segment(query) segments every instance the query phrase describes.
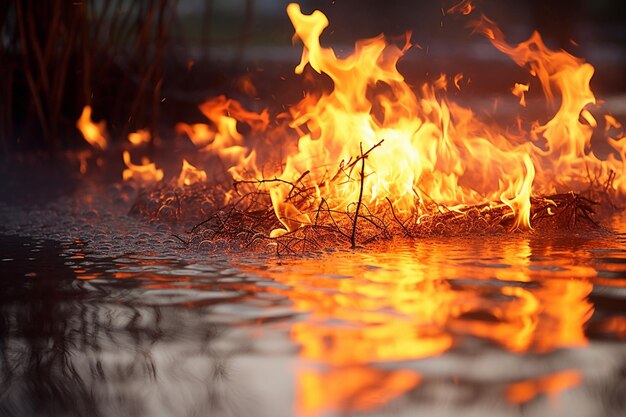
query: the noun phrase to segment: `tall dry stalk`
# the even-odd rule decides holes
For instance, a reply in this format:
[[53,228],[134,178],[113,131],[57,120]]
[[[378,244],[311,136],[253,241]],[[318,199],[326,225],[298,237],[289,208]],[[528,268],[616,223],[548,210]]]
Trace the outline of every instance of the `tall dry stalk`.
[[163,63],[169,28],[176,11],[176,0],[138,0],[130,2],[122,0],[101,1],[91,0],[70,3],[62,0],[13,0],[5,7],[0,8],[0,59],[0,141],[4,154],[12,149],[29,148],[61,149],[70,145],[76,136],[74,123],[84,105],[93,105],[97,112],[106,113],[106,118],[121,127],[118,133],[123,134],[134,128],[148,126],[155,137],[163,82]]

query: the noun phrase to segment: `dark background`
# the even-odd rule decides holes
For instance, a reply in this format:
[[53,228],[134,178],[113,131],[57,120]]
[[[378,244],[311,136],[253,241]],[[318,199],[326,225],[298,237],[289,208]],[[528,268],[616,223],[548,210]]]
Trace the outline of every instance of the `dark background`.
[[[93,105],[95,120],[105,119],[112,141],[124,141],[128,132],[141,128],[149,128],[154,136],[166,140],[173,136],[172,128],[177,121],[203,121],[196,106],[211,96],[225,94],[243,100],[247,108],[276,107],[297,101],[301,95],[302,81],[292,74],[302,50],[291,45],[293,30],[284,10],[288,2],[280,0],[81,0],[3,0],[0,16],[0,148],[4,156],[36,151],[53,152],[87,146],[74,126],[84,105]],[[444,12],[457,1],[373,0],[309,1],[300,2],[304,12],[321,9],[331,21],[322,41],[345,53],[357,39],[384,33],[391,37],[403,35],[407,29],[413,32],[412,41],[422,46],[408,52],[400,67],[410,83],[432,79],[442,72],[453,74],[462,72],[473,80],[464,97],[487,97],[508,92],[512,84],[526,74],[467,27],[468,22],[483,13],[496,22],[512,44],[526,39],[537,28],[550,47],[564,49],[591,62],[596,68],[593,89],[612,104],[614,113],[625,112],[626,24],[626,3],[622,0],[516,1],[475,0],[476,9],[470,16],[450,15]],[[250,80],[257,87],[255,92],[245,88],[243,80]]]

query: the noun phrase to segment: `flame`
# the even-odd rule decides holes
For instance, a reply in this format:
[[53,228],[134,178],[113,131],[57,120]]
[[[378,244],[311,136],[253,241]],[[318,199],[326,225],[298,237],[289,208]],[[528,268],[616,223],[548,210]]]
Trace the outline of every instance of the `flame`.
[[[297,4],[289,4],[286,11],[295,29],[294,42],[302,43],[302,56],[294,72],[313,82],[318,74],[331,81],[331,88],[304,93],[303,99],[271,119],[268,109],[249,111],[235,100],[220,96],[208,100],[198,108],[209,122],[194,124],[178,123],[177,133],[187,135],[200,152],[209,152],[218,155],[235,181],[248,180],[269,196],[275,214],[282,226],[270,232],[270,237],[277,237],[310,224],[322,203],[331,211],[353,212],[362,205],[373,214],[391,204],[395,216],[414,215],[418,222],[442,208],[453,212],[470,205],[507,208],[513,229],[530,229],[531,196],[587,190],[592,182],[605,183],[605,191],[615,197],[626,197],[626,141],[619,122],[610,115],[604,115],[605,133],[612,152],[602,161],[591,150],[591,137],[597,126],[596,99],[590,87],[594,69],[592,65],[562,50],[556,51],[547,48],[537,31],[527,40],[514,46],[507,43],[501,30],[485,16],[473,24],[475,31],[484,35],[499,50],[528,71],[532,78],[528,84],[515,83],[512,91],[520,100],[520,106],[527,106],[525,95],[533,82],[539,84],[552,113],[547,120],[525,121],[518,115],[517,122],[519,133],[512,134],[509,129],[481,121],[474,111],[450,101],[447,94],[449,81],[458,90],[464,76],[459,72],[453,77],[442,74],[436,79],[413,88],[408,85],[396,65],[412,45],[409,32],[398,46],[381,35],[356,42],[352,53],[339,58],[333,49],[321,45],[320,38],[330,22],[320,10],[304,15]],[[86,106],[77,124],[88,141],[103,150],[106,146],[104,123],[91,123],[91,108]],[[132,165],[129,154],[124,154],[127,169],[123,178],[137,177],[152,181],[162,178],[162,172],[147,161],[142,166]],[[449,13],[469,14],[474,8],[470,1],[464,0],[449,9]],[[310,191],[296,205],[291,198],[295,183]],[[241,91],[256,95],[249,75],[240,79]],[[128,138],[134,144],[148,140],[146,131],[139,131]],[[226,197],[234,195],[238,190],[229,190]],[[178,179],[179,184],[185,184],[188,179]]]
[[474,7],[472,3],[472,0],[461,0],[461,1],[448,9],[447,8],[447,13],[451,14],[458,13],[465,15],[469,15],[474,9]]
[[247,75],[240,77],[237,83],[238,89],[249,97],[258,97],[258,91],[256,87],[252,81],[251,75]]
[[515,84],[512,90],[512,93],[520,99],[520,104],[522,107],[526,107],[525,92],[529,91],[529,84],[527,84],[515,83]]
[[534,165],[538,167],[533,192],[546,194],[572,190],[581,190],[589,186],[590,172],[607,177],[612,171],[618,174],[610,187],[623,197],[626,190],[623,153],[624,143],[610,142],[621,155],[621,162],[612,155],[604,161],[596,157],[591,149],[591,137],[597,124],[589,109],[597,101],[589,85],[595,69],[592,65],[579,58],[575,57],[563,50],[553,51],[546,47],[538,33],[534,32],[528,40],[513,47],[507,44],[501,31],[492,21],[484,17],[475,26],[476,30],[486,35],[497,49],[508,55],[519,65],[528,68],[530,74],[539,80],[544,94],[549,105],[554,107],[557,96],[560,100],[560,105],[553,117],[543,125],[537,124],[530,133],[533,140],[545,142],[545,146],[531,146],[530,151]]
[[[295,29],[294,41],[303,43],[302,57],[294,72],[310,79],[315,73],[326,75],[332,82],[332,90],[324,92],[307,92],[301,101],[280,115],[289,124],[270,127],[267,110],[257,113],[246,110],[235,100],[217,97],[199,106],[202,113],[211,121],[210,125],[178,125],[179,131],[186,133],[201,151],[214,152],[223,158],[235,180],[273,178],[278,181],[261,183],[258,188],[269,193],[276,216],[284,227],[273,231],[270,236],[276,237],[311,223],[312,215],[323,200],[331,210],[354,210],[355,203],[361,200],[372,213],[390,201],[396,213],[415,213],[419,216],[431,215],[433,204],[453,210],[464,205],[486,204],[509,206],[514,229],[530,229],[530,195],[583,190],[589,186],[590,171],[599,178],[614,175],[609,191],[626,196],[625,141],[622,137],[608,140],[616,152],[603,161],[597,158],[590,149],[591,135],[597,123],[589,108],[596,100],[588,85],[594,70],[590,64],[563,51],[552,51],[545,46],[538,33],[515,47],[508,45],[498,27],[486,18],[475,24],[476,30],[484,34],[494,45],[537,78],[550,106],[560,100],[560,107],[547,123],[534,122],[529,130],[513,136],[507,129],[481,122],[473,111],[449,101],[446,95],[448,76],[442,75],[431,83],[424,83],[414,92],[397,69],[397,62],[412,45],[409,38],[400,46],[387,42],[383,35],[356,42],[353,54],[338,58],[333,49],[321,46],[320,38],[330,21],[319,11],[304,15],[297,4],[289,4],[287,13]],[[294,146],[285,145],[286,154],[273,166],[258,155],[266,148],[250,146],[249,140],[259,136],[284,138],[283,143],[297,142]],[[288,199],[295,181],[314,191],[310,198],[297,206]],[[526,106],[524,94],[531,84],[517,84],[511,91],[520,98],[520,105]],[[353,163],[364,150],[367,157],[363,168],[363,182],[359,178],[360,168]],[[463,1],[448,11],[471,12],[473,5],[468,1]],[[462,74],[453,77],[454,86],[459,90]],[[244,136],[240,129],[245,125],[250,134]],[[517,119],[521,131],[524,123]]]
[[144,129],[140,129],[135,132],[130,133],[128,136],[128,140],[131,144],[135,146],[139,146],[150,142],[151,136],[149,131]]
[[460,86],[460,82],[464,77],[465,76],[461,73],[457,73],[454,77],[453,81],[455,86],[459,91],[461,90]]
[[93,147],[100,150],[104,150],[107,148],[108,144],[106,129],[106,124],[103,120],[95,124],[91,118],[92,110],[91,106],[86,106],[84,107],[80,117],[76,122],[76,126],[81,132],[85,140]]
[[[353,54],[343,59],[337,58],[333,50],[320,45],[319,38],[329,22],[320,11],[304,16],[297,4],[290,4],[286,10],[296,30],[295,37],[304,43],[302,58],[294,72],[301,75],[309,66],[313,71],[328,75],[335,85],[332,91],[318,96],[308,95],[289,110],[292,119],[289,126],[300,134],[296,152],[287,156],[284,167],[276,176],[287,181],[294,181],[308,171],[307,182],[319,190],[332,209],[344,209],[359,199],[360,181],[350,180],[333,184],[327,168],[359,155],[359,148],[370,149],[383,138],[386,142],[368,155],[363,195],[365,204],[373,211],[389,197],[397,211],[427,213],[418,201],[431,200],[450,206],[498,201],[509,206],[516,218],[515,227],[529,227],[530,200],[534,170],[526,149],[514,144],[499,133],[493,133],[476,121],[471,111],[449,103],[438,95],[447,88],[447,79],[443,75],[432,84],[423,84],[418,95],[412,91],[396,68],[397,62],[409,46],[408,41],[403,47],[387,44],[382,36],[357,42]],[[277,185],[271,197],[276,213],[288,230],[306,223],[306,214],[284,200],[286,185]],[[284,212],[299,220],[291,225]],[[378,91],[376,85],[386,84],[390,90]],[[240,165],[230,170],[237,175],[242,171]]]
[[607,133],[611,128],[619,129],[623,128],[622,127],[621,123],[615,119],[616,118],[611,115],[606,114],[608,115],[605,115],[606,129]]
[[181,122],[177,124],[175,128],[177,133],[180,135],[186,134],[194,145],[200,150],[206,147],[214,139],[214,134],[208,125],[203,123],[193,124],[192,125]]
[[123,170],[122,176],[124,181],[134,181],[140,184],[147,184],[159,182],[163,179],[164,175],[163,170],[156,168],[156,164],[149,161],[146,157],[142,158],[142,165],[134,165],[131,160],[130,152],[124,150],[123,155],[123,160],[127,168]]
[[207,175],[205,171],[197,168],[190,164],[187,160],[183,159],[181,171],[177,183],[178,187],[189,186],[193,184],[198,183],[205,182],[207,178]]
[[187,134],[196,147],[198,147],[200,152],[211,152],[217,154],[230,166],[239,165],[240,170],[246,169],[248,163],[252,164],[251,168],[256,171],[254,165],[255,151],[250,153],[244,142],[244,138],[237,128],[238,123],[245,123],[251,130],[252,134],[266,130],[269,123],[269,114],[267,110],[257,113],[245,110],[237,100],[228,99],[224,96],[220,96],[207,101],[200,106],[201,112],[212,122],[212,126],[202,124],[188,125],[180,122],[176,128],[178,132]]

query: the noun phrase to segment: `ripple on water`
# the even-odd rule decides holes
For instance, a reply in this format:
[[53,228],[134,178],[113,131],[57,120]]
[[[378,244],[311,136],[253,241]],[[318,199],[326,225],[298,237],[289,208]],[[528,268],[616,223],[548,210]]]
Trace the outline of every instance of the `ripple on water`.
[[[336,249],[289,259],[186,248],[170,236],[170,228],[127,216],[128,207],[113,188],[112,195],[91,193],[99,201],[97,211],[66,200],[27,213],[0,211],[9,234],[34,237],[24,251],[33,264],[49,263],[43,238],[52,237],[63,243],[57,268],[64,276],[39,273],[1,293],[0,311],[10,315],[3,343],[23,355],[33,352],[32,361],[20,360],[20,364],[36,363],[47,345],[55,348],[50,360],[60,357],[59,370],[68,364],[81,375],[82,384],[59,395],[93,392],[105,398],[108,392],[143,406],[172,391],[182,398],[167,397],[167,403],[179,409],[205,395],[214,399],[239,389],[252,397],[267,385],[268,376],[258,376],[258,369],[269,369],[272,383],[280,377],[296,391],[293,401],[316,405],[332,414],[338,403],[350,414],[354,404],[372,404],[372,398],[385,398],[378,405],[399,400],[407,410],[442,412],[435,405],[444,397],[449,408],[462,414],[468,402],[483,414],[497,403],[501,416],[519,413],[520,403],[511,402],[511,392],[531,392],[522,410],[532,416],[551,415],[551,397],[576,393],[564,402],[570,412],[574,396],[588,415],[602,415],[602,395],[622,385],[626,356],[623,343],[626,333],[625,233],[584,236],[549,236],[517,234],[477,240],[450,238],[395,242],[353,251]],[[246,373],[228,372],[228,360],[260,378],[261,384],[247,385]],[[17,385],[33,398],[31,372],[22,372]],[[3,266],[19,264],[19,259],[8,253],[2,256]],[[144,394],[151,389],[160,395],[125,395],[131,386]],[[50,380],[55,383],[67,383],[69,372]],[[206,394],[215,385],[224,392]],[[243,395],[227,397],[234,404]],[[282,354],[291,362],[276,362]],[[6,293],[20,298],[6,300]]]
[[233,299],[242,296],[243,292],[233,291],[214,291],[204,290],[200,291],[193,289],[177,289],[170,288],[166,289],[151,289],[143,290],[141,294],[141,302],[150,305],[181,305],[187,303],[198,303],[207,301],[226,300]]

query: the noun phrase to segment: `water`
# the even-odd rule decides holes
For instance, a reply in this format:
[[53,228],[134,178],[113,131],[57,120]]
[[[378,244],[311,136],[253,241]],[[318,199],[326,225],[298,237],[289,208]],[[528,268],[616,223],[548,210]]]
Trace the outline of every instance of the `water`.
[[29,208],[3,204],[0,211],[3,226],[0,247],[0,416],[335,416],[339,415],[400,416],[623,416],[626,412],[626,220],[622,214],[604,222],[611,230],[551,235],[533,233],[484,238],[440,238],[388,243],[355,251],[340,249],[290,258],[182,248],[163,225],[149,224],[126,215],[131,189],[86,187],[72,197]]

